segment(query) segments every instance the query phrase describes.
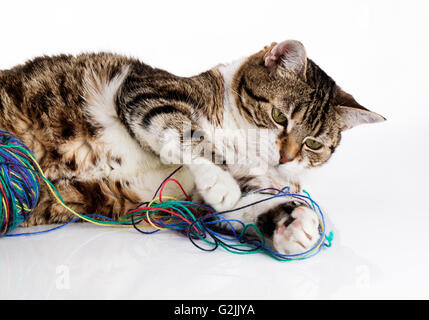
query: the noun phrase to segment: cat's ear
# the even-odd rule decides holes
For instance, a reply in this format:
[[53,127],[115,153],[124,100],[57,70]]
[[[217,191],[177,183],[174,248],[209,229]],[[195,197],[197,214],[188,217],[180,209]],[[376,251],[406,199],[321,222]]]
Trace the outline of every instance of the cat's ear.
[[353,96],[343,91],[340,87],[336,86],[333,100],[332,102],[335,106],[336,111],[338,112],[341,117],[341,126],[342,130],[350,129],[360,124],[381,122],[386,120],[384,117],[361,106],[353,97]]
[[264,56],[265,66],[269,69],[270,73],[274,73],[278,68],[282,68],[288,71],[293,72],[302,77],[305,78],[305,76],[307,65],[307,56],[306,51],[302,43],[298,41],[294,40],[286,40],[271,47]]

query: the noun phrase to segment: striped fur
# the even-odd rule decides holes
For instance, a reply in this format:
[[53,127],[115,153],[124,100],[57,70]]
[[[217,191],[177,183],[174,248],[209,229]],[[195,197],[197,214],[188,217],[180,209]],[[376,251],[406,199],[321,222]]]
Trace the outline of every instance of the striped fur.
[[[241,206],[251,199],[259,199],[264,196],[256,195],[240,199],[242,192],[248,192],[259,188],[291,186],[294,192],[300,190],[299,177],[301,171],[324,164],[339,145],[342,130],[360,123],[374,122],[383,118],[359,105],[350,95],[344,92],[311,60],[304,56],[305,52],[299,43],[291,41],[272,45],[249,57],[228,65],[220,65],[208,71],[192,77],[180,77],[147,65],[136,59],[108,53],[40,57],[8,70],[0,71],[0,126],[16,135],[32,149],[46,174],[72,208],[83,213],[97,213],[116,218],[141,202],[152,198],[152,192],[167,174],[181,164],[186,166],[177,174],[186,191],[196,199],[209,204],[220,210]],[[244,221],[258,223],[272,237],[277,221],[291,221],[280,217],[291,214],[291,209],[284,210],[282,200],[237,213]],[[46,189],[42,187],[42,196],[36,209],[26,225],[68,222],[73,217],[50,197]],[[272,117],[273,107],[278,109],[288,118],[287,125],[279,125]],[[304,143],[309,136],[323,143],[321,150],[310,150]],[[173,186],[165,191],[174,196],[181,196]]]

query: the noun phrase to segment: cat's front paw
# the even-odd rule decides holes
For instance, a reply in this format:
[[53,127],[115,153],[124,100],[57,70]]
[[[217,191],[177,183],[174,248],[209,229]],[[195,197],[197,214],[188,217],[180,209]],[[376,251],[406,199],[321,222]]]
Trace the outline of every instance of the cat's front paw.
[[301,206],[294,209],[291,215],[294,220],[289,224],[286,223],[286,218],[280,220],[277,224],[273,237],[273,244],[276,251],[282,254],[297,254],[302,253],[312,248],[317,243],[320,238],[319,227],[319,223],[317,215],[314,211],[309,208]]
[[206,203],[213,207],[217,211],[231,210],[241,197],[241,191],[239,185],[229,172],[225,171],[218,167],[212,168],[203,168],[195,174],[195,183],[198,191]]

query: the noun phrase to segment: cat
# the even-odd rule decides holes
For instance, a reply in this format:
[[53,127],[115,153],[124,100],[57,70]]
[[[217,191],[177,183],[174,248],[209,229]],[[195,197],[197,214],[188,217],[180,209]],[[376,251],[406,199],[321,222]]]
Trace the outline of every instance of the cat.
[[[0,127],[14,134],[32,150],[49,180],[54,184],[67,204],[79,213],[98,213],[116,219],[142,202],[152,199],[154,190],[170,172],[184,164],[174,176],[195,201],[206,203],[219,211],[237,208],[269,196],[251,192],[258,189],[290,187],[292,192],[300,192],[300,173],[325,164],[339,145],[342,131],[363,123],[373,123],[385,120],[382,116],[363,107],[349,94],[345,92],[309,58],[301,41],[288,40],[267,46],[257,53],[229,64],[221,64],[194,77],[180,77],[145,64],[137,59],[109,53],[48,56],[39,57],[11,69],[0,71]],[[224,215],[239,219],[246,223],[255,223],[272,243],[272,247],[280,253],[295,254],[311,248],[319,240],[318,219],[315,212],[298,202],[279,198]],[[49,195],[43,185],[38,205],[24,226],[67,222],[74,217]],[[167,185],[165,194],[183,198],[177,186]]]

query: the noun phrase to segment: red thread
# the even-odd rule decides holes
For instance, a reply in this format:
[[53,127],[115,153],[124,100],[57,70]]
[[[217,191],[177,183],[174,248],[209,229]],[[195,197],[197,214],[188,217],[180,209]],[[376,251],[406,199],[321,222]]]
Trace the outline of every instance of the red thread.
[[162,202],[162,192],[166,184],[170,181],[172,181],[176,183],[180,188],[188,201],[190,201],[190,199],[182,186],[176,179],[170,178],[163,183],[160,189],[159,196],[159,201]]

